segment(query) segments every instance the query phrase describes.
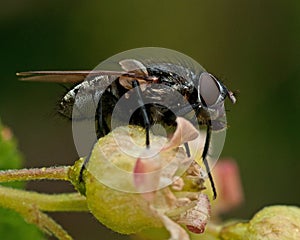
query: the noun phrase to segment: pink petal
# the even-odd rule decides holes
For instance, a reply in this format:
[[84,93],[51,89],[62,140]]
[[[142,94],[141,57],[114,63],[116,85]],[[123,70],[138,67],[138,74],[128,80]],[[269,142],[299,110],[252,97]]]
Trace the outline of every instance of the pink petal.
[[160,176],[160,166],[159,162],[151,159],[144,159],[138,158],[135,165],[133,172],[134,172],[134,183],[138,192],[143,194],[143,196],[146,200],[150,201],[154,198],[155,192],[159,184]]
[[192,141],[192,140],[196,139],[199,135],[199,131],[187,120],[181,117],[176,117],[177,127],[172,137],[168,143],[163,147],[162,151],[170,149],[175,148],[186,142]]
[[218,201],[216,205],[216,211],[221,212],[226,212],[238,206],[242,203],[244,198],[243,193],[241,181],[237,164],[232,160],[223,160],[219,161],[214,170],[216,182],[218,189],[219,194]]

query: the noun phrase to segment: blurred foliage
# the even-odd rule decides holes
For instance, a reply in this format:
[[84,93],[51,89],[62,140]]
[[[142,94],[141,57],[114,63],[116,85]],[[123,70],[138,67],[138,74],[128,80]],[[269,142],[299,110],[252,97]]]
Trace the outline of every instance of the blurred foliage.
[[45,239],[43,235],[34,225],[27,224],[19,214],[11,210],[0,208],[0,235],[1,239],[10,240],[21,240],[19,239],[26,240],[40,240]]
[[7,127],[4,127],[0,120],[0,151],[1,157],[0,166],[0,170],[9,169],[20,168],[22,164],[23,159],[20,153],[18,152],[17,147],[16,141],[13,137],[11,130]]
[[[20,215],[12,210],[6,209],[0,207],[0,239],[15,240],[23,239],[25,240],[40,239],[44,239],[43,234],[33,225],[26,223]],[[0,170],[8,169],[21,168],[23,159],[17,149],[16,140],[13,138],[12,133],[9,128],[3,127],[0,120]],[[24,185],[21,183],[8,183],[2,185],[21,188]]]
[[[231,90],[240,90],[237,105],[229,105],[227,115],[229,126],[223,156],[233,157],[239,163],[245,194],[246,202],[240,209],[231,213],[225,217],[249,218],[259,209],[266,205],[282,203],[300,205],[299,179],[300,165],[298,154],[300,126],[298,122],[300,115],[299,103],[300,75],[300,0],[252,0],[238,1],[197,0],[183,1],[179,0],[149,1],[134,0],[122,1],[20,0],[0,1],[1,61],[0,114],[3,120],[12,127],[19,141],[20,147],[27,159],[26,166],[50,166],[54,164],[71,164],[77,157],[73,143],[71,126],[67,121],[59,120],[55,117],[55,104],[65,91],[61,86],[55,84],[18,82],[15,76],[16,71],[37,70],[45,70],[92,69],[102,60],[116,53],[133,48],[147,46],[154,46],[170,48],[184,53],[192,57],[201,64],[210,72],[222,79]],[[80,239],[91,239],[98,235],[105,239],[123,239],[118,235],[113,235],[110,231],[99,230],[99,225],[92,219],[81,216],[77,218],[60,216],[60,222],[71,229],[70,233]],[[77,228],[78,221],[82,221],[82,229]],[[61,188],[46,185],[54,189]]]

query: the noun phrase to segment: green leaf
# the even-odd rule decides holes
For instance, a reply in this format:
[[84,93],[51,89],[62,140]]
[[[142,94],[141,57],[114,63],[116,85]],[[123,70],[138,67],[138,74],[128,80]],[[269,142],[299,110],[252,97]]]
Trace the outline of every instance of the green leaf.
[[[44,236],[34,225],[26,223],[21,216],[17,213],[13,211],[8,209],[0,208],[0,239],[11,240],[32,240],[32,239],[36,240],[45,239]],[[0,120],[0,170],[8,169],[21,168],[22,166],[23,159],[21,155],[17,149],[17,144],[9,128],[3,126]],[[3,183],[2,185],[18,188],[22,188],[25,184],[18,182],[13,183]]]
[[26,240],[41,240],[45,239],[43,235],[37,228],[37,227],[31,224],[26,223],[21,216],[17,213],[13,211],[8,209],[0,208],[0,239],[11,240],[21,240],[19,239]]

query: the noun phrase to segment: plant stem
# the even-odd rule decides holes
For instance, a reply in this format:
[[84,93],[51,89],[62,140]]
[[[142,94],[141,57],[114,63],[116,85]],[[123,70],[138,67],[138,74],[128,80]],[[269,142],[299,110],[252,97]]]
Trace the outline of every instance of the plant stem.
[[69,180],[68,177],[68,173],[70,166],[62,166],[60,167],[54,167],[44,168],[46,167],[40,168],[24,169],[4,170],[0,171],[0,182],[22,181],[37,180],[45,179],[52,180],[65,180],[65,181]]
[[1,201],[0,204],[4,207],[11,208],[15,203],[17,204],[21,202],[26,202],[35,205],[37,209],[44,211],[88,211],[86,202],[86,198],[78,193],[54,194],[46,194],[17,189],[6,187],[0,186],[0,197]]
[[[50,217],[41,211],[57,212],[58,211],[89,211],[86,201],[86,198],[78,193],[54,194],[47,194],[6,187],[0,185],[0,206],[6,208],[11,209],[17,212],[28,222],[36,225],[47,234],[56,236],[59,240],[72,240],[72,237],[58,224]],[[12,170],[0,171],[0,182],[23,181],[47,179],[48,180],[61,180],[70,181],[68,174],[71,167],[67,166],[43,168]]]
[[[1,192],[0,196],[1,200],[0,205],[6,208],[11,209],[17,212],[29,223],[34,224],[47,234],[56,236],[59,240],[72,240],[72,237],[58,224],[51,218],[44,213],[40,211],[39,207],[40,206],[36,205],[37,201],[29,202],[24,200],[22,195],[19,195],[19,197],[14,197],[10,195],[14,189],[12,189],[5,187],[1,187]],[[26,192],[22,190],[17,190],[17,192],[26,194]],[[3,192],[8,191],[8,194]],[[29,199],[24,199],[27,200]]]
[[212,235],[212,236],[219,237],[220,232],[223,226],[222,225],[218,225],[213,223],[209,223],[206,227],[205,232],[206,232]]

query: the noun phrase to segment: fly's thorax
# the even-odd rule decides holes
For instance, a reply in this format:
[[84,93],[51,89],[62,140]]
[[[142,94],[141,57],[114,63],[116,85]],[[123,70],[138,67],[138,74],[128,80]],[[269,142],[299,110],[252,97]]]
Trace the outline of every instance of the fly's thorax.
[[149,73],[154,76],[157,77],[159,83],[171,87],[175,90],[179,92],[183,95],[189,94],[193,91],[194,87],[194,85],[192,79],[194,75],[192,71],[181,66],[171,65],[173,64],[169,64],[164,66],[164,65],[157,67],[149,67],[148,70]]

